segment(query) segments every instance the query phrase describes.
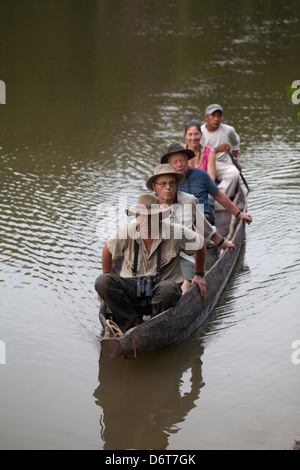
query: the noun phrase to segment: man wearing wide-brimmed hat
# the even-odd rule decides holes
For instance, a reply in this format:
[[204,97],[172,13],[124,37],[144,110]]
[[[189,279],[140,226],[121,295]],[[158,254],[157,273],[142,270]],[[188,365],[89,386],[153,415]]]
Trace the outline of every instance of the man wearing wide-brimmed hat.
[[[182,251],[190,255],[198,253],[202,248],[204,243],[202,237],[184,226],[164,221],[170,212],[169,206],[160,205],[157,197],[151,194],[144,194],[139,196],[136,206],[126,209],[127,216],[135,216],[136,221],[118,229],[110,238],[103,248],[102,259],[103,274],[96,279],[95,286],[99,298],[104,300],[113,314],[114,320],[124,332],[134,325],[137,313],[146,309],[154,316],[171,307],[179,300],[182,294],[181,285],[184,279],[180,267],[179,253]],[[143,283],[148,277],[153,279],[151,292],[139,292],[139,280]],[[113,261],[118,259],[124,256],[120,276],[112,273]],[[206,286],[202,286],[202,296],[206,298]]]
[[[154,191],[158,198],[160,204],[165,204],[170,207],[170,219],[172,223],[183,224],[191,230],[196,229],[205,239],[207,246],[212,240],[216,246],[222,246],[223,249],[228,248],[236,248],[234,244],[230,241],[225,240],[207,220],[201,207],[196,197],[191,194],[178,190],[178,185],[184,181],[185,175],[181,173],[176,173],[170,164],[164,163],[157,166],[154,170],[153,174],[146,183],[147,188]],[[181,268],[183,272],[185,281],[182,286],[183,294],[190,288],[195,276],[195,260],[193,256],[189,256],[184,253],[180,253]],[[204,268],[205,252],[203,255],[203,269],[199,272],[196,271],[196,276],[204,278]]]
[[187,152],[188,149],[184,149],[182,145],[177,143],[169,145],[168,152],[161,157],[161,164],[169,163],[176,173],[181,173],[185,175],[185,180],[179,186],[180,190],[194,195],[198,199],[199,203],[204,205],[204,214],[212,224],[211,218],[212,214],[211,214],[208,202],[208,195],[210,194],[219,204],[221,206],[231,214],[240,219],[244,219],[249,225],[252,221],[252,218],[250,214],[241,212],[233,202],[229,199],[227,195],[220,190],[205,170],[194,168],[189,168],[188,162],[194,152],[190,150],[188,151],[192,153]]

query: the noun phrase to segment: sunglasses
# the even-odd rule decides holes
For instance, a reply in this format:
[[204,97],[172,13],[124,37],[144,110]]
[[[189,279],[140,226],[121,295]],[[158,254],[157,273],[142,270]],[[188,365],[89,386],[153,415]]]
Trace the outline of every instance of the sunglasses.
[[191,125],[195,125],[200,127],[201,125],[200,121],[196,120],[192,120],[194,121],[190,121],[186,122],[185,127],[187,127]]

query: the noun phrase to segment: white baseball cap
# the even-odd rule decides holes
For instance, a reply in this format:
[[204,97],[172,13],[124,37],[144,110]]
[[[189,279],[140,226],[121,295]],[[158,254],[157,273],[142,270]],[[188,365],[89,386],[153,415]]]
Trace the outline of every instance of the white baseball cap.
[[209,105],[206,109],[206,110],[205,114],[210,115],[217,111],[220,111],[223,115],[223,109],[220,105],[216,104],[213,104]]

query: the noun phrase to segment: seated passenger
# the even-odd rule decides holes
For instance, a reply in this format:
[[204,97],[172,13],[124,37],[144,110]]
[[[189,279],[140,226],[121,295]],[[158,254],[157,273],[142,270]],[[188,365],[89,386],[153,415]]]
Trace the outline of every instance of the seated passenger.
[[[205,170],[211,177],[215,183],[216,177],[216,155],[214,150],[210,147],[206,146],[202,146],[200,142],[202,136],[201,125],[200,121],[188,121],[185,126],[185,132],[184,137],[187,143],[186,148],[190,149],[195,153],[195,157],[189,160],[189,168],[196,168]],[[209,193],[208,198],[209,208],[211,216],[211,221],[213,221],[215,217],[215,202],[213,197]]]
[[206,171],[194,168],[189,168],[188,165],[189,159],[194,158],[194,152],[183,148],[181,144],[171,144],[168,149],[168,151],[161,159],[161,163],[170,163],[176,173],[182,173],[185,175],[185,179],[179,186],[180,190],[194,195],[198,199],[199,203],[204,205],[204,212],[207,219],[212,223],[208,202],[208,194],[211,194],[218,203],[226,210],[240,219],[244,219],[249,225],[252,221],[252,217],[247,213],[241,212],[232,202],[218,187],[213,181]]
[[[180,265],[179,253],[183,251],[189,255],[195,254],[196,270],[203,270],[203,252],[205,248],[202,237],[184,226],[163,221],[162,219],[169,215],[170,208],[160,206],[155,195],[145,194],[138,197],[136,206],[126,210],[127,216],[134,216],[138,221],[119,228],[116,232],[108,241],[103,248],[102,261],[103,274],[96,279],[95,286],[99,300],[104,300],[113,314],[114,320],[123,332],[134,326],[140,308],[150,307],[152,317],[171,307],[180,299],[182,294],[181,285],[184,281]],[[152,288],[143,292],[138,290],[138,278],[146,279],[149,275],[152,279]],[[198,285],[202,297],[206,299],[206,281],[201,277],[194,276],[193,283]],[[112,273],[113,260],[116,260],[124,256],[120,275]]]
[[190,121],[185,124],[185,130],[184,137],[186,141],[186,148],[191,150],[195,153],[195,157],[189,160],[189,168],[195,168],[202,169],[208,172],[214,182],[216,179],[216,155],[214,150],[210,147],[201,145],[200,141],[202,137],[201,125],[200,121]]
[[[204,146],[209,146],[213,148],[216,154],[216,178],[219,183],[218,185],[220,190],[230,198],[234,197],[241,168],[237,162],[237,158],[240,142],[239,136],[233,127],[222,123],[223,117],[223,110],[221,106],[217,104],[214,104],[207,107],[205,114],[206,123],[201,127],[202,133],[201,144]],[[234,159],[235,165],[233,162],[230,153]],[[221,208],[216,206],[216,208],[221,209]]]
[[[170,219],[171,223],[182,224],[191,230],[196,229],[198,233],[203,236],[207,246],[212,241],[218,246],[224,249],[229,248],[236,249],[236,246],[230,241],[224,239],[220,234],[216,232],[216,228],[210,225],[206,219],[199,203],[195,196],[178,190],[178,184],[184,181],[185,177],[183,173],[175,173],[171,165],[167,164],[161,164],[156,167],[153,174],[148,180],[146,185],[149,190],[154,190],[160,204],[170,206]],[[204,271],[195,273],[195,261],[193,256],[189,256],[182,252],[180,255],[180,263],[184,278],[184,282],[182,286],[183,294],[191,287],[191,283],[195,275],[202,277],[205,275]]]

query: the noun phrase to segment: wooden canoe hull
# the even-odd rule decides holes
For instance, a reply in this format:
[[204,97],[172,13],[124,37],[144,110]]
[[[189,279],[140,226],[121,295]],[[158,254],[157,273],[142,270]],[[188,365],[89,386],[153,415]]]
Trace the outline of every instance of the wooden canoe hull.
[[[245,223],[243,220],[237,220],[232,240],[238,249],[234,250],[225,249],[216,262],[206,274],[207,288],[207,297],[205,301],[202,299],[197,285],[193,286],[179,301],[175,306],[163,312],[138,326],[127,331],[123,336],[115,338],[110,336],[108,327],[105,324],[106,319],[105,312],[105,304],[100,307],[100,320],[104,330],[104,335],[101,340],[101,355],[109,358],[113,358],[119,356],[136,356],[149,353],[164,348],[181,341],[187,337],[197,328],[203,323],[216,304],[228,280],[236,262],[244,239]],[[245,211],[246,205],[246,199],[243,191],[241,208]]]

